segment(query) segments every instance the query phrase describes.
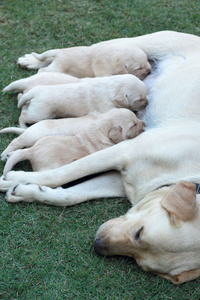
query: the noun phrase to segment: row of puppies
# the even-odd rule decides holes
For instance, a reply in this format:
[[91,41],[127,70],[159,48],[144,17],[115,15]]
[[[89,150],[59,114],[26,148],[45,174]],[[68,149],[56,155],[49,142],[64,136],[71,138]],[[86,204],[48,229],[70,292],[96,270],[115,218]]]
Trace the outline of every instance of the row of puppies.
[[[56,168],[65,164],[71,162],[91,153],[113,145],[127,139],[133,138],[142,132],[145,124],[137,118],[133,112],[144,108],[147,104],[146,89],[144,83],[135,76],[127,73],[131,73],[137,75],[141,80],[150,70],[150,66],[145,56],[136,49],[132,49],[129,55],[120,55],[119,58],[125,57],[126,61],[118,61],[118,57],[112,55],[113,63],[109,65],[103,61],[98,52],[94,56],[93,67],[96,71],[94,76],[101,76],[119,74],[127,74],[104,77],[88,78],[78,78],[70,75],[57,72],[64,72],[58,69],[56,73],[49,69],[50,73],[46,72],[41,72],[28,78],[15,81],[6,87],[3,91],[6,92],[15,91],[19,92],[18,97],[18,107],[22,109],[19,121],[20,128],[8,128],[1,130],[1,133],[14,132],[21,135],[10,143],[1,156],[2,160],[8,159],[4,169],[4,175],[13,168],[16,163],[23,160],[30,160],[33,170],[40,170]],[[33,53],[33,57],[38,60],[46,59],[50,52],[41,56]],[[52,63],[55,67],[55,61],[59,64],[59,60],[56,54]],[[64,117],[71,117],[67,119],[55,120],[45,120]],[[136,50],[138,61],[132,58]],[[35,124],[28,128],[27,124]],[[28,149],[20,149],[25,147],[32,147]],[[108,62],[112,61],[109,57]],[[93,75],[89,74],[87,75],[93,77]]]

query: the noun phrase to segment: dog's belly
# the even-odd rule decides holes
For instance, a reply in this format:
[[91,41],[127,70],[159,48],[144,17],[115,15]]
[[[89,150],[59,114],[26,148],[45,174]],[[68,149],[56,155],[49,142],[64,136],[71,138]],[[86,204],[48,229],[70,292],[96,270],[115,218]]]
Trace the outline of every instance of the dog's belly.
[[140,113],[139,117],[145,121],[147,129],[150,128],[173,125],[172,123],[183,120],[189,116],[200,121],[199,113],[200,105],[200,87],[199,83],[200,75],[200,63],[194,62],[189,59],[173,55],[162,61],[155,63],[151,73],[144,81],[146,86],[149,103],[145,109]]

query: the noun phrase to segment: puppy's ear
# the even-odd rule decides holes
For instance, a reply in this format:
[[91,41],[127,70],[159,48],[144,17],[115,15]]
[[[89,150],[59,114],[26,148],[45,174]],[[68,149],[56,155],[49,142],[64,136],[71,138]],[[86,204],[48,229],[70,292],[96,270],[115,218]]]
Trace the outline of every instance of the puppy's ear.
[[128,74],[128,68],[127,70],[126,66],[121,67],[123,66],[119,67],[117,67],[117,74],[121,75],[126,74]]
[[121,61],[121,57],[120,59],[117,59],[116,64],[116,74],[128,74],[128,69],[126,65],[125,66],[124,62]]
[[120,126],[114,126],[109,130],[108,135],[109,139],[115,144],[116,144],[122,141],[122,127]]
[[171,281],[175,284],[181,284],[188,281],[193,280],[200,276],[200,270],[199,269],[193,270],[183,272],[177,275],[171,276],[166,274],[154,273],[161,277],[167,279]]
[[189,221],[195,218],[197,212],[196,195],[196,191],[195,186],[193,183],[185,181],[180,181],[180,182],[176,184],[174,188],[162,199],[161,203],[162,207],[168,211],[169,213],[173,214],[180,220],[185,221]]
[[116,100],[115,98],[114,103],[116,107],[117,108],[129,108],[130,106],[128,95],[129,94],[127,94],[123,91],[121,91],[121,93],[117,95],[116,96]]

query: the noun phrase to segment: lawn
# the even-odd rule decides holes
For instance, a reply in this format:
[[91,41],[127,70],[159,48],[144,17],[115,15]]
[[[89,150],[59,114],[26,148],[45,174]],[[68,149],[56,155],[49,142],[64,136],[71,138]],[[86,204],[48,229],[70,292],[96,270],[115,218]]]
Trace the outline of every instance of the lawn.
[[[10,204],[4,201],[4,194],[0,194],[1,199],[0,206],[0,299],[18,299],[22,300],[43,299],[150,299],[200,299],[200,279],[177,286],[152,274],[142,271],[133,260],[125,257],[102,257],[95,254],[93,247],[95,232],[102,223],[107,220],[125,213],[131,205],[126,199],[108,199],[96,200],[72,207],[64,208],[45,206],[38,204]],[[71,47],[81,45],[90,45],[98,41],[122,37],[129,37],[166,29],[181,31],[200,35],[200,1],[172,0],[165,1],[129,0],[120,1],[96,0],[56,0],[26,0],[0,0],[0,25],[1,89],[14,80],[29,76],[36,72],[23,70],[17,67],[16,61],[19,56],[32,51],[40,52],[53,48]],[[1,128],[8,126],[17,126],[19,113],[16,104],[16,94],[1,94],[0,104]],[[10,134],[1,136],[0,147],[1,153],[14,136]],[[29,169],[28,163],[19,164],[17,169]],[[1,161],[0,166],[2,171],[3,165]]]

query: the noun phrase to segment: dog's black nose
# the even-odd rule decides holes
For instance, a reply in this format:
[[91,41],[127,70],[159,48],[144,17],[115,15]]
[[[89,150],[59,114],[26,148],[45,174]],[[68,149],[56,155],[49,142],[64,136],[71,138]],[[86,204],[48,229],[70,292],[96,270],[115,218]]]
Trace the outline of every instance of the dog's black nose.
[[97,254],[100,254],[101,244],[101,239],[96,239],[94,245],[94,249]]
[[94,249],[97,254],[100,254],[105,255],[108,249],[109,248],[105,245],[105,241],[104,243],[103,240],[99,238],[98,237],[95,241],[94,245]]

